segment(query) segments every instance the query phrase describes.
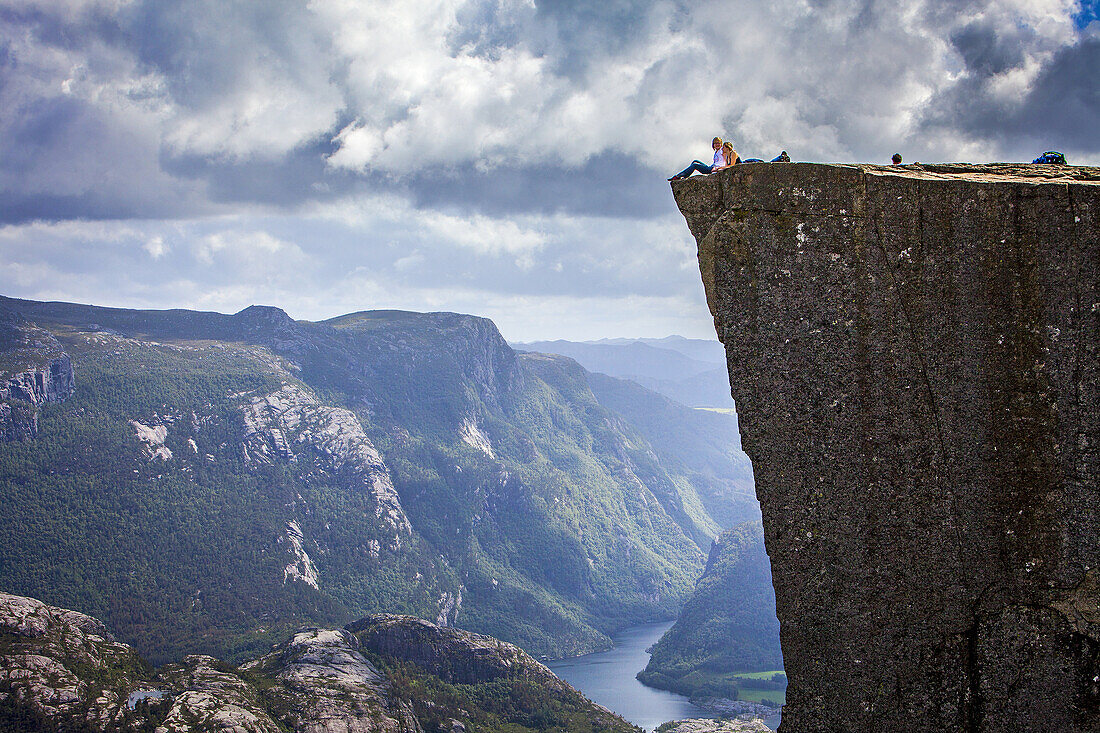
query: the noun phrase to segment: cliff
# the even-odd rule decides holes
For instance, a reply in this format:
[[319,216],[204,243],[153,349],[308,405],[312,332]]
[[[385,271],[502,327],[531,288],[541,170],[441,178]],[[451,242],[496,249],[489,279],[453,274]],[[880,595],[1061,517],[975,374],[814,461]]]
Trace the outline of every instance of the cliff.
[[676,200],[698,244],[701,273],[718,335],[725,345],[745,450],[752,459],[775,587],[783,654],[789,681],[783,731],[920,731],[1097,730],[1100,726],[1100,465],[1100,169],[1013,165],[884,167],[805,164],[756,164],[672,184]]
[[0,307],[0,442],[31,439],[38,434],[38,409],[45,402],[62,403],[75,389],[75,376],[70,358],[52,334],[31,324],[16,313]]

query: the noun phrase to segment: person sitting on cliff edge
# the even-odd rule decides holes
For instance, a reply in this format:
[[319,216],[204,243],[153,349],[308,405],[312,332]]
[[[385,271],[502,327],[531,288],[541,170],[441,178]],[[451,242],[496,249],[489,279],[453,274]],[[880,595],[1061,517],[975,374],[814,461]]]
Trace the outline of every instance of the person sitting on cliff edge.
[[714,151],[713,165],[708,165],[698,160],[694,160],[689,166],[679,173],[666,180],[670,181],[679,180],[688,177],[694,172],[698,172],[706,174],[712,173],[715,169],[729,166],[722,151],[723,141],[719,136],[712,139],[712,147]]

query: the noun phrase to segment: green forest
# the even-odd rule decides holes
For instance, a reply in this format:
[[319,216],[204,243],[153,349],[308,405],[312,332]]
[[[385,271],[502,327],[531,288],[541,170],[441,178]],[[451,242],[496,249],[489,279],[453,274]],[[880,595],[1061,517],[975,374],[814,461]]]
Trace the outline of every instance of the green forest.
[[[34,438],[0,443],[0,498],[8,509],[0,523],[0,589],[95,615],[155,663],[198,651],[238,661],[305,624],[342,624],[373,611],[415,614],[498,636],[539,655],[562,656],[608,647],[612,631],[633,623],[674,617],[703,566],[704,548],[727,521],[759,516],[740,452],[719,447],[714,415],[686,409],[652,393],[600,383],[568,358],[512,352],[489,320],[460,315],[370,311],[320,323],[294,322],[278,309],[249,309],[233,316],[176,311],[142,312],[4,300],[19,318],[11,328],[47,329],[73,361],[76,389],[64,402],[41,405]],[[286,430],[285,454],[264,435],[245,435],[247,405],[290,385],[308,397],[315,411],[344,411],[378,451],[413,532],[398,542],[379,514],[362,466],[336,463],[304,429]],[[317,571],[317,588],[287,574],[285,568],[295,561],[287,528],[291,521],[302,531],[302,548]],[[661,410],[666,430],[699,435],[707,460],[701,464],[689,439],[658,447],[660,428],[637,417]],[[133,423],[164,430],[169,458],[156,457]],[[249,452],[265,441],[273,460],[257,461]]]
[[652,647],[650,661],[637,678],[645,684],[683,694],[696,699],[717,697],[783,704],[786,685],[781,654],[770,563],[764,547],[762,525],[758,522],[746,522],[726,531],[715,541],[702,576],[674,626]]

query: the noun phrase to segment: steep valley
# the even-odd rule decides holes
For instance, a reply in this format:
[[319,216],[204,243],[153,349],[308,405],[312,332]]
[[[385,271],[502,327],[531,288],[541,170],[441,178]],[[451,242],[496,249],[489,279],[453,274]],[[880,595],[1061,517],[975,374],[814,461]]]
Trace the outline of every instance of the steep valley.
[[[238,662],[285,638],[304,624],[339,625],[373,612],[407,613],[497,636],[536,654],[561,656],[607,647],[611,631],[631,623],[673,617],[703,566],[704,551],[721,528],[759,516],[747,461],[738,449],[733,416],[698,413],[629,383],[601,381],[567,358],[512,351],[489,320],[449,313],[365,312],[316,323],[294,321],[277,308],[253,307],[234,315],[180,311],[135,311],[0,299],[0,432],[0,494],[8,510],[0,524],[0,588],[92,614],[156,664],[203,652]],[[658,426],[642,419],[656,412],[666,417]]]

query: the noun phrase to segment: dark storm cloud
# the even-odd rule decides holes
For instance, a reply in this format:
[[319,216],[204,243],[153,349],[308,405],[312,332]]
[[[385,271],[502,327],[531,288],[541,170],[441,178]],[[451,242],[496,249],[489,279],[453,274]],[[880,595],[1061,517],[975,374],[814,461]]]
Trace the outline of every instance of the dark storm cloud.
[[963,59],[968,70],[973,73],[983,77],[998,74],[1021,65],[1025,59],[1019,38],[1006,38],[992,24],[974,21],[953,33],[950,40],[953,46]]
[[1024,103],[1016,113],[1013,133],[1055,141],[1060,146],[1092,153],[1100,152],[1100,38],[1094,37],[1058,52],[1038,77]]
[[380,181],[346,171],[330,169],[325,159],[335,149],[330,139],[318,139],[309,144],[297,147],[279,158],[239,161],[211,155],[176,154],[161,149],[160,162],[162,169],[176,177],[204,183],[210,200],[219,204],[241,204],[256,203],[269,206],[293,208],[309,202],[331,200],[359,191],[368,191]]
[[537,166],[501,169],[482,173],[470,166],[447,172],[427,172],[414,178],[407,186],[416,204],[427,208],[455,206],[494,215],[571,213],[579,215],[636,218],[648,218],[667,214],[670,209],[666,173],[644,166],[636,159],[616,153],[605,153],[593,157],[582,167],[573,169],[556,166]]
[[1097,131],[1100,120],[1100,37],[1084,37],[1076,44],[1057,50],[1039,72],[1022,100],[1003,101],[990,88],[990,79],[1012,55],[999,50],[996,43],[988,43],[988,37],[970,48],[967,64],[972,73],[932,103],[924,125],[932,134],[945,129],[958,129],[975,137],[1001,140],[1006,148],[1025,159],[1050,148],[1086,154],[1100,153],[1100,136]]
[[174,102],[186,107],[201,108],[240,92],[249,70],[256,63],[276,65],[291,77],[310,82],[309,77],[297,73],[325,52],[326,40],[320,36],[306,5],[298,0],[266,0],[256,3],[231,3],[220,0],[146,0],[122,10],[119,21],[126,29],[127,43],[141,63],[163,74]]
[[536,4],[538,23],[531,30],[531,41],[539,51],[555,54],[555,71],[571,78],[577,78],[591,71],[600,59],[621,54],[636,43],[656,9],[669,10],[674,7],[672,3],[648,0],[538,0]]
[[[115,120],[81,100],[65,96],[52,96],[28,100],[21,106],[11,106],[3,115],[3,153],[0,157],[0,222],[17,223],[36,219],[127,218],[165,218],[206,214],[210,208],[192,189],[162,172],[156,164],[155,145],[117,125]],[[0,81],[0,103],[7,97],[7,81]]]

